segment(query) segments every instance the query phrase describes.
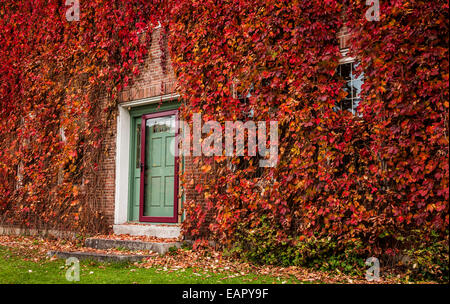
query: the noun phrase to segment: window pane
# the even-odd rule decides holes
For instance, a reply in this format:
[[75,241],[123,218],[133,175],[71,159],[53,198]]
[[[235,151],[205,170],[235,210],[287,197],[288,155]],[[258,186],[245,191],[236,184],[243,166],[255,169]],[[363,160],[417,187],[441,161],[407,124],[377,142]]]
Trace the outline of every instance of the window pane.
[[340,104],[339,107],[340,110],[349,110],[354,114],[356,113],[356,109],[360,101],[360,95],[361,89],[363,82],[363,75],[362,73],[356,77],[355,69],[360,63],[345,63],[338,66],[339,75],[345,82],[343,89],[347,94]]
[[352,64],[350,63],[344,63],[346,64],[341,64],[340,67],[341,68],[340,75],[341,76],[345,79],[343,80],[350,80],[351,78],[351,72]]

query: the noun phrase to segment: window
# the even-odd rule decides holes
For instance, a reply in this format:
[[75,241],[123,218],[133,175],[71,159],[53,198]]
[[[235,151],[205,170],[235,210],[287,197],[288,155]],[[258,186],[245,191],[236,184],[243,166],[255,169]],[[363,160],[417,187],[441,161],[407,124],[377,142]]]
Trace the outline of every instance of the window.
[[[249,89],[245,92],[239,92],[237,88],[236,82],[234,83],[233,84],[232,89],[232,93],[233,97],[239,100],[243,108],[248,108],[249,106],[249,99],[252,95],[254,88],[252,84]],[[244,111],[243,113],[243,117],[241,118],[252,118],[254,114],[254,113],[253,109],[248,109],[248,111]]]
[[363,74],[357,75],[356,74],[355,70],[359,63],[349,58],[345,58],[338,67],[338,74],[345,82],[343,90],[347,93],[346,97],[336,106],[337,110],[347,110],[351,112],[355,115],[357,111],[356,110],[360,102],[360,97],[361,87],[363,83]]
[[[238,162],[233,163],[228,158],[227,165],[230,170],[234,172],[238,170],[245,170],[247,177],[257,178],[262,177],[264,172],[264,168],[258,165],[260,160],[263,159],[257,150],[256,156],[237,156],[233,158]],[[237,87],[237,81],[235,81],[232,88],[232,93],[234,98],[238,99],[241,105],[242,109],[241,115],[238,116],[238,120],[249,121],[254,120],[254,111],[251,107],[249,99],[253,96],[255,90],[253,82],[247,90],[239,90]],[[247,131],[245,137],[247,140],[245,141],[248,145],[248,135]],[[252,169],[248,168],[252,167]]]
[[363,74],[356,76],[356,67],[360,64],[354,58],[349,57],[349,50],[351,45],[350,41],[353,35],[352,34],[347,27],[344,26],[338,33],[339,47],[342,55],[342,59],[340,60],[338,68],[337,73],[345,82],[343,90],[347,93],[346,97],[336,106],[336,110],[347,110],[351,112],[356,116],[356,110],[360,102],[360,96],[361,88],[363,81]]

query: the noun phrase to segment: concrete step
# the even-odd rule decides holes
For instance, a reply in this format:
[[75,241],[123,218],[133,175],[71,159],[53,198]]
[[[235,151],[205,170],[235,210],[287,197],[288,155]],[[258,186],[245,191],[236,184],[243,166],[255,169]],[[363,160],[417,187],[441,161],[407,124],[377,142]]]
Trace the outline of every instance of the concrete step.
[[80,260],[93,260],[103,262],[135,262],[140,261],[151,256],[145,255],[122,255],[106,253],[87,252],[83,252],[55,251],[48,251],[47,255],[51,257],[55,256],[62,259],[68,259],[66,258],[74,257]]
[[170,247],[181,248],[181,242],[163,242],[151,241],[131,240],[113,239],[93,238],[89,238],[85,240],[85,246],[91,248],[100,249],[102,250],[116,248],[122,248],[130,250],[150,250],[158,253],[162,255],[168,252]]
[[181,235],[181,227],[177,225],[166,225],[144,224],[119,224],[113,226],[114,234],[120,235],[123,234],[127,234],[137,236],[153,236],[159,238],[179,238]]

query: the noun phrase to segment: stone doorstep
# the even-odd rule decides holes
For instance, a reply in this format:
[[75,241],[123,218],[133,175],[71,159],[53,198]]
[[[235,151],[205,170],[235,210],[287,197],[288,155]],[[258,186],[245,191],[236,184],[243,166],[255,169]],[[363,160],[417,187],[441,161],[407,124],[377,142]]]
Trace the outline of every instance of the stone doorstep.
[[138,236],[153,236],[159,238],[167,238],[165,239],[174,238],[179,238],[181,234],[181,228],[176,225],[171,226],[167,225],[138,224],[118,224],[113,226],[114,234],[120,235],[121,234],[126,234]]
[[138,240],[127,240],[109,239],[93,238],[89,238],[85,240],[85,246],[92,248],[99,249],[124,248],[131,250],[150,250],[158,253],[162,255],[168,252],[170,247],[174,247],[181,248],[181,242],[149,242]]
[[47,255],[51,257],[54,256],[63,259],[74,257],[80,260],[93,260],[103,262],[136,262],[140,261],[145,258],[151,257],[147,255],[123,255],[111,254],[91,252],[74,252],[56,251],[52,251],[48,251]]

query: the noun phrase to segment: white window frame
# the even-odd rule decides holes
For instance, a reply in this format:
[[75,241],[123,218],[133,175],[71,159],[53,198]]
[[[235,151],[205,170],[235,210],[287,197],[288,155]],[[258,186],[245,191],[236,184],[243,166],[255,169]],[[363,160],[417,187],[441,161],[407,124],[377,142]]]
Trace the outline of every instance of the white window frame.
[[[344,64],[353,64],[357,62],[356,58],[348,56],[349,48],[344,48],[346,49],[341,49],[342,58],[339,61],[339,66],[343,65]],[[361,102],[361,97],[355,97],[351,96],[349,99],[351,100],[351,109],[346,109],[344,110],[348,110],[354,115],[358,115],[359,117],[359,113],[355,110],[359,104],[355,106],[354,100],[355,100],[359,99]],[[354,80],[361,79],[364,83],[364,78],[363,74],[358,76],[359,77]],[[343,110],[340,106],[336,106],[339,110]],[[350,79],[350,84],[352,83],[353,79]],[[341,76],[339,71],[338,70],[339,76]],[[345,83],[348,83],[347,79]],[[351,84],[350,87],[354,87]]]

